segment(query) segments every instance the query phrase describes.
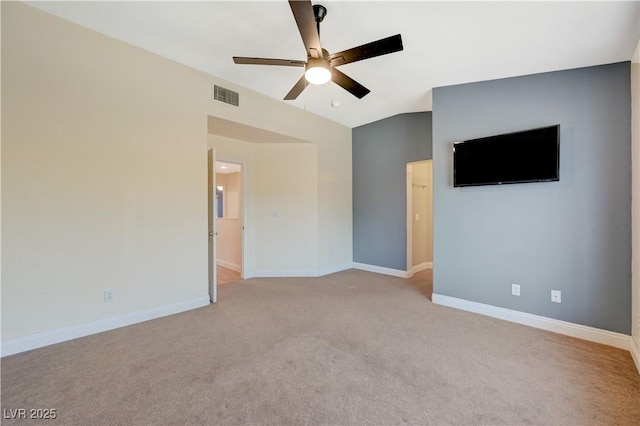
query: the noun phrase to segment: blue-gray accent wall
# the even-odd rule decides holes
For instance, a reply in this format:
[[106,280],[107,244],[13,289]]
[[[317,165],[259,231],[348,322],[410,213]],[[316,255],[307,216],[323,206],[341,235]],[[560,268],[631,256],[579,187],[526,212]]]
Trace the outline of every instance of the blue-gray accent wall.
[[353,258],[354,262],[406,271],[407,266],[406,253],[406,163],[432,159],[431,132],[431,112],[402,114],[354,128],[352,136],[353,188]]
[[[438,88],[433,90],[434,270],[434,293],[534,314],[630,335],[631,285],[631,121],[630,64],[626,62],[600,66]],[[560,182],[552,182],[460,188],[452,186],[452,143],[457,141],[545,126],[561,124],[560,161]],[[562,290],[562,304],[550,302],[551,289]],[[511,283],[521,284],[521,297],[511,296]]]

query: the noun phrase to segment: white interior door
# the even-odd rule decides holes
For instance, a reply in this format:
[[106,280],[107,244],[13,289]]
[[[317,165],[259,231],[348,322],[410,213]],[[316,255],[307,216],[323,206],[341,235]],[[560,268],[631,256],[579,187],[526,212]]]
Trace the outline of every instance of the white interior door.
[[215,149],[208,149],[208,230],[209,234],[208,241],[208,260],[209,282],[209,292],[211,303],[217,303],[217,288],[216,247],[216,210],[217,206],[216,191],[215,155]]

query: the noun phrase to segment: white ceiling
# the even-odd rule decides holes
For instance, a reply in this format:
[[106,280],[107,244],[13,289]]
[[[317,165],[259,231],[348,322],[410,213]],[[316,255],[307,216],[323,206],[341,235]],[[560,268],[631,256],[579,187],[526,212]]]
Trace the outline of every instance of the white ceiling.
[[[347,1],[317,0],[329,9],[321,28],[321,44],[331,53],[343,50],[399,33],[403,37],[404,51],[342,66],[341,70],[371,90],[370,94],[359,100],[335,84],[308,87],[297,100],[287,102],[350,127],[354,127],[400,113],[431,110],[431,89],[435,87],[631,60],[640,35],[640,1],[577,2],[573,1],[508,2],[410,1]],[[52,2],[28,2],[36,7],[100,32],[192,67],[281,100],[303,73],[301,68],[234,64],[231,56],[242,56],[306,60],[306,54],[288,3],[283,0],[272,1],[144,2]],[[332,99],[341,102],[340,108],[331,107]]]

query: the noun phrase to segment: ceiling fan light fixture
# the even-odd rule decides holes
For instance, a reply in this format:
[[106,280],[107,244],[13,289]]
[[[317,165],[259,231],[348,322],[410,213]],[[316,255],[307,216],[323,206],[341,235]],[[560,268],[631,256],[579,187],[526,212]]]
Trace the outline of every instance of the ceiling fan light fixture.
[[330,66],[328,60],[321,58],[309,58],[305,67],[305,77],[307,81],[311,84],[317,85],[321,85],[326,83],[331,80],[331,75]]

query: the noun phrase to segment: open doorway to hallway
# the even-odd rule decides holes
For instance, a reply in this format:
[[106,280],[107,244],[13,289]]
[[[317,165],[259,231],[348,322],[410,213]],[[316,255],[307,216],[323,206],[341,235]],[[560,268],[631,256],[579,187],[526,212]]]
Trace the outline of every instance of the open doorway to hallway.
[[432,173],[432,160],[407,163],[407,270],[412,278],[426,296],[430,299],[433,291],[433,196]]
[[243,263],[243,204],[244,200],[243,179],[243,165],[238,163],[216,160],[215,164],[216,180],[216,204],[215,208],[216,220],[216,259],[217,279],[218,285],[232,282],[242,279]]

